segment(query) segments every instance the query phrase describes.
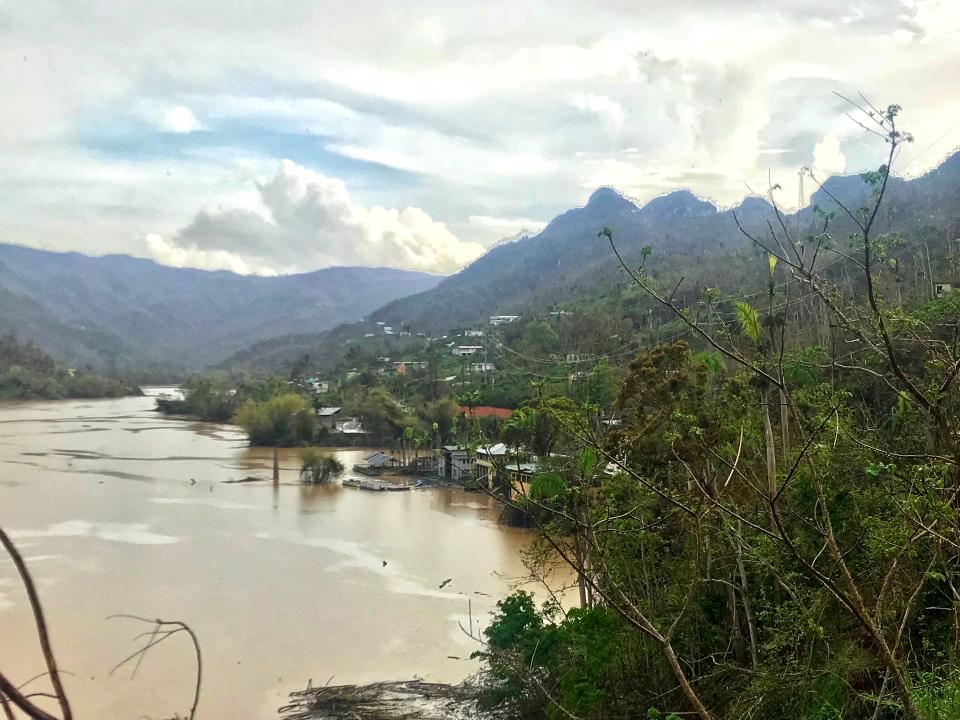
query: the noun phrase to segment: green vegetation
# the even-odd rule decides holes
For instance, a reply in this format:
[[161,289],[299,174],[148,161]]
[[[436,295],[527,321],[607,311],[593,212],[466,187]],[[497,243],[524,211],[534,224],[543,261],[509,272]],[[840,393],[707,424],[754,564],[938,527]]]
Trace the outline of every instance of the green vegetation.
[[89,398],[118,397],[140,393],[116,378],[107,378],[92,372],[72,370],[56,362],[30,342],[20,343],[13,334],[0,335],[0,399],[30,399]]
[[286,393],[271,398],[261,403],[249,398],[240,406],[231,420],[245,430],[252,445],[285,446],[307,445],[313,442],[316,429],[313,410],[307,400],[301,396],[293,393]]
[[[526,558],[533,576],[543,578],[558,558],[575,573],[578,606],[566,611],[553,599],[538,607],[532,597],[521,592],[503,600],[483,636],[485,703],[515,718],[662,718],[816,720],[943,720],[958,717],[960,662],[960,351],[956,341],[960,318],[957,290],[935,299],[896,273],[889,257],[900,241],[877,226],[896,149],[910,138],[896,128],[898,107],[863,116],[887,140],[888,164],[862,177],[867,191],[855,205],[819,217],[799,233],[795,224],[745,224],[742,230],[760,249],[757,293],[725,301],[708,288],[693,303],[680,300],[675,285],[651,273],[646,251],[638,268],[622,264],[637,289],[685,328],[686,339],[655,345],[632,358],[612,406],[617,423],[605,423],[589,402],[559,402],[541,381],[539,402],[520,417],[507,428],[524,444],[548,438],[552,453],[525,487],[516,483],[504,500],[537,529],[538,545]],[[838,269],[817,259],[835,243],[841,214],[851,226],[842,255],[848,279],[840,286],[827,280]],[[619,253],[615,231],[598,228],[601,237]]]
[[181,385],[182,399],[161,398],[157,402],[157,409],[167,414],[186,415],[210,422],[228,422],[232,419],[242,404],[247,401],[264,402],[276,396],[291,391],[288,383],[281,378],[255,378],[246,374],[234,375],[221,372],[192,377]]
[[323,484],[328,482],[336,475],[342,472],[344,467],[336,458],[315,448],[303,448],[298,452],[301,462],[300,481],[315,484]]

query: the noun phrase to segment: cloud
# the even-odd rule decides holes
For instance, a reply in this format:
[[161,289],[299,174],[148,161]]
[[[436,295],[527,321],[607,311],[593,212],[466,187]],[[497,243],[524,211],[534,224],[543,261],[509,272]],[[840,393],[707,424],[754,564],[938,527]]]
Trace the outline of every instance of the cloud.
[[[841,5],[832,0],[735,0],[707,5],[700,0],[630,3],[619,0],[570,0],[560,11],[546,3],[488,0],[482,14],[461,3],[421,0],[415,8],[382,0],[357,0],[334,17],[322,3],[280,0],[236,14],[225,0],[190,0],[170,14],[165,4],[99,0],[74,13],[49,0],[0,0],[0,29],[8,62],[0,64],[0,98],[6,111],[0,127],[0,240],[86,253],[125,252],[156,257],[167,263],[268,273],[343,261],[448,269],[524,225],[524,218],[547,218],[583,202],[595,186],[613,184],[641,202],[684,183],[723,204],[737,202],[750,187],[765,188],[768,171],[792,198],[799,166],[827,165],[853,171],[879,166],[883,149],[838,125],[848,122],[833,90],[904,106],[903,126],[918,138],[898,162],[901,171],[919,173],[960,143],[952,118],[960,114],[960,3],[949,0],[879,0]],[[301,198],[289,217],[267,204],[249,176],[271,177],[282,157],[322,174],[320,188],[336,177],[350,192],[345,200],[322,194]],[[784,53],[783,47],[815,47],[816,55]],[[298,215],[322,214],[327,213],[313,230]],[[254,170],[245,178],[236,169],[244,162]]]
[[622,126],[626,117],[625,113],[621,105],[607,96],[590,93],[576,93],[571,100],[573,106],[582,113],[591,113],[599,117],[612,129],[616,129]]
[[161,127],[172,132],[179,133],[187,133],[202,129],[202,126],[196,118],[190,109],[182,105],[178,105],[168,109],[164,115]]
[[813,167],[822,177],[829,174],[842,173],[846,168],[846,159],[841,149],[840,141],[836,135],[829,134],[814,147]]
[[254,207],[218,206],[201,209],[190,224],[168,237],[152,234],[144,240],[150,256],[167,265],[229,270],[244,274],[267,274],[303,272],[334,265],[386,266],[441,273],[452,272],[478,256],[484,248],[479,244],[460,241],[442,222],[437,222],[419,207],[397,209],[378,206],[364,207],[352,201],[344,183],[284,159],[272,179],[257,184],[258,202]]
[[498,233],[502,237],[510,237],[522,234],[533,234],[544,228],[547,223],[522,217],[494,217],[486,215],[469,215],[469,223],[473,226]]

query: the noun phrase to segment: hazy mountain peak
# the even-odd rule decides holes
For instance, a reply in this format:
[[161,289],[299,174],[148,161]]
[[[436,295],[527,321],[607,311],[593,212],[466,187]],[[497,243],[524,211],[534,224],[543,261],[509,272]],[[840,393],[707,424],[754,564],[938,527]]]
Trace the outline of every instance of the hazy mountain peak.
[[717,207],[710,202],[700,198],[688,189],[679,189],[652,199],[642,209],[643,213],[661,219],[677,217],[704,215],[711,215],[717,212]]
[[744,215],[751,214],[762,214],[772,210],[772,206],[769,201],[764,198],[757,195],[752,195],[744,198],[741,203],[733,208],[734,212]]
[[633,212],[639,208],[636,204],[614,188],[609,186],[602,186],[596,190],[590,195],[585,208],[593,213],[599,213],[608,214],[622,212]]

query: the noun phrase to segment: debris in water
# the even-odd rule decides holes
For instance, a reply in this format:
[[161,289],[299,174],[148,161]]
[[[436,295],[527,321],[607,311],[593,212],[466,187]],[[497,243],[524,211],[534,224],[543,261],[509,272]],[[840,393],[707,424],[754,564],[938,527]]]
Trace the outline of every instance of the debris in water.
[[393,682],[384,682],[367,685],[347,685],[318,687],[290,693],[291,703],[279,710],[283,720],[413,720],[476,720],[492,716],[480,714],[476,706],[477,688],[467,683],[459,685],[447,685],[416,680]]

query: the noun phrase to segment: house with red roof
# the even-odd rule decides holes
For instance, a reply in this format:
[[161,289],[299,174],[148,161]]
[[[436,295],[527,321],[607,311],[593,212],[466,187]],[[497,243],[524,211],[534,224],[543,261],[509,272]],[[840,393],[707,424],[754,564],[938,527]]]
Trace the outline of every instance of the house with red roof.
[[511,409],[489,406],[480,405],[472,408],[465,406],[459,406],[458,411],[468,417],[473,418],[480,418],[495,417],[501,419],[506,419],[510,417],[513,411]]

